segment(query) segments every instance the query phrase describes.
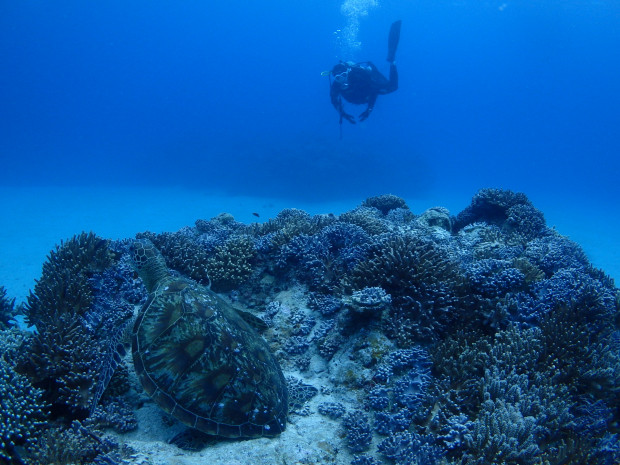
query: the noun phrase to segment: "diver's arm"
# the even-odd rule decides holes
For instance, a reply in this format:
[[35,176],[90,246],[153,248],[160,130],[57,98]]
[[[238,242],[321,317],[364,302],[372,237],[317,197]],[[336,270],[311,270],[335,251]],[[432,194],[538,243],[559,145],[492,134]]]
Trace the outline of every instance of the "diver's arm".
[[360,117],[360,121],[364,121],[365,120],[369,117],[371,112],[373,111],[374,107],[378,94],[374,93],[369,96],[369,99],[367,108],[364,112],[360,114],[359,119]]
[[344,111],[342,99],[340,95],[340,90],[339,86],[335,83],[333,83],[330,89],[330,95],[331,103],[339,113],[340,117],[345,119],[351,123],[355,125],[355,121],[352,115],[348,114]]

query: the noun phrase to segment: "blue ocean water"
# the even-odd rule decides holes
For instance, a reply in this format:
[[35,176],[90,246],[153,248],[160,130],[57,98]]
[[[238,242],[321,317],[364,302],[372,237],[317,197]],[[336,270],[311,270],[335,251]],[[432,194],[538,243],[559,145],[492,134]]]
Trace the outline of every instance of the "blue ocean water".
[[[0,283],[18,303],[26,301],[49,249],[84,229],[108,238],[132,237],[137,231],[172,231],[227,210],[241,222],[266,221],[283,208],[296,207],[314,213],[342,213],[369,197],[390,192],[404,198],[415,214],[435,205],[447,206],[454,215],[466,207],[477,190],[488,186],[524,192],[557,228],[583,246],[593,264],[620,280],[620,250],[617,245],[620,159],[620,5],[617,0],[291,0],[256,2],[233,0],[57,2],[22,1],[0,3],[0,207]],[[513,352],[498,342],[490,352],[497,359],[484,375],[485,396],[496,381],[510,387],[504,394],[510,407],[502,425],[517,434],[530,428],[526,440],[542,444],[555,435],[550,455],[586,445],[611,462],[618,456],[617,415],[617,338],[608,334],[612,319],[597,320],[601,313],[587,314],[584,332],[566,340],[566,347],[588,346],[563,360],[562,332],[572,337],[558,314],[545,329],[552,352],[549,369],[529,378],[511,359]],[[387,75],[386,48],[389,25],[399,18],[403,25],[397,60],[401,80],[398,92],[380,97],[369,121],[339,128],[338,115],[329,101],[327,70],[340,60],[371,60]],[[566,288],[586,303],[595,290],[603,297],[582,311],[616,311],[613,286],[594,271],[574,269],[569,245],[547,260],[561,268],[535,290],[549,306],[563,303]],[[507,341],[518,334],[495,326],[494,300],[523,285],[510,268],[493,259],[468,268],[476,298],[485,303],[475,315]],[[366,333],[342,318],[340,333],[354,336],[360,345],[329,338],[326,352],[346,348],[330,368],[330,384],[336,369],[347,373],[346,387],[334,389],[361,400],[364,389],[352,389],[348,373],[361,373],[355,385],[369,387],[365,364],[338,365],[366,348]],[[440,421],[460,433],[488,418],[477,401],[474,409],[453,401],[455,414]],[[140,414],[139,442],[162,444],[169,429],[161,424],[162,413],[154,407],[154,424],[133,401],[132,408]],[[343,436],[316,424],[304,430],[299,419],[288,446],[302,455],[301,433],[324,433],[328,442],[308,440],[321,446]],[[302,339],[277,335],[273,342],[307,368]],[[519,334],[514,351],[525,361],[540,341],[526,329]],[[346,296],[342,294],[307,311],[314,326],[313,312],[331,319]],[[414,379],[398,378],[398,388],[410,393],[431,378],[425,368]],[[82,372],[81,350],[97,346],[88,337],[76,344],[73,372]],[[534,294],[519,307],[525,329],[536,308]],[[533,399],[545,404],[535,430],[527,409]],[[314,257],[290,250],[300,276]],[[293,321],[285,302],[265,304],[283,320]],[[558,432],[580,434],[580,429],[591,435],[571,444],[559,440]],[[108,289],[103,280],[90,284],[120,297],[121,281]],[[342,421],[349,437],[368,422]],[[556,428],[564,407],[576,419]],[[429,309],[444,298],[441,290],[429,294]],[[388,403],[401,402],[384,378]],[[89,375],[99,374],[99,359],[93,351]],[[378,287],[359,276],[360,292]],[[516,377],[505,378],[504,363],[513,363]],[[296,306],[306,298],[295,291],[287,299]],[[214,448],[215,463],[233,455]],[[566,304],[581,318],[580,299]],[[14,372],[7,359],[1,357],[3,374]],[[327,232],[319,239],[299,239],[309,248],[315,240],[327,241]],[[414,283],[405,281],[393,289],[398,294]],[[102,347],[109,345],[106,331],[99,331]],[[542,264],[543,246],[531,252]],[[522,388],[524,403],[510,394]],[[563,368],[569,379],[556,381]],[[25,391],[18,382],[10,393]],[[347,106],[356,116],[364,109]],[[404,290],[400,302],[410,302]],[[368,317],[368,308],[355,310]]]
[[[500,187],[523,191],[534,197],[590,198],[593,202],[610,202],[617,197],[620,141],[620,5],[612,0],[516,1],[357,0],[180,2],[151,1],[87,3],[69,0],[61,2],[4,2],[0,8],[0,102],[0,149],[4,184],[184,186],[231,194],[278,196],[293,200],[358,199],[387,192],[412,198],[435,192],[455,192],[467,199],[481,187]],[[320,75],[341,59],[371,60],[387,74],[386,45],[389,24],[399,18],[404,22],[397,58],[401,85],[396,93],[380,97],[372,117],[364,124],[346,125],[339,140],[338,116],[328,99],[328,78]]]

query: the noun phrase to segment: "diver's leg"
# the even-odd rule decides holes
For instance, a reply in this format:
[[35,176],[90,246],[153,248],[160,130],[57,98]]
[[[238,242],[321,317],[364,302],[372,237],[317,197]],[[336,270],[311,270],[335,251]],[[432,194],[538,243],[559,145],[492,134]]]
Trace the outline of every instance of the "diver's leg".
[[396,65],[394,63],[390,63],[390,68],[388,85],[386,87],[386,93],[395,92],[398,88],[398,74]]

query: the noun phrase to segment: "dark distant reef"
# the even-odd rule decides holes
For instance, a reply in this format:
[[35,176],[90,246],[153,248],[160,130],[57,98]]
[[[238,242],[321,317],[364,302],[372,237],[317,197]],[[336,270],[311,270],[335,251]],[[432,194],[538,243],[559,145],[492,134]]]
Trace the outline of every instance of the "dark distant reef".
[[[288,385],[292,398],[289,415],[318,415],[340,424],[342,452],[334,451],[333,462],[357,465],[390,464],[525,464],[620,464],[619,422],[620,418],[620,294],[612,279],[591,264],[579,245],[547,226],[543,215],[524,194],[498,189],[483,189],[474,196],[469,206],[455,217],[439,206],[416,214],[396,195],[367,198],[359,207],[340,215],[312,215],[290,208],[264,223],[242,224],[226,213],[175,232],[138,234],[159,248],[170,270],[209,287],[240,308],[245,308],[265,323],[262,332],[284,373],[311,384],[321,366],[332,374],[321,379],[321,401],[311,407],[303,404],[318,392],[301,383]],[[131,381],[131,359],[124,356],[134,315],[148,296],[130,261],[130,240],[110,241],[83,232],[56,247],[44,263],[41,276],[24,305],[16,306],[0,286],[0,463],[29,464],[119,464],[133,453],[117,435],[137,428],[136,409],[149,399]],[[25,315],[29,330],[14,321],[17,314]],[[281,297],[287,292],[297,295],[297,305]],[[336,359],[347,360],[345,368],[333,365]]]

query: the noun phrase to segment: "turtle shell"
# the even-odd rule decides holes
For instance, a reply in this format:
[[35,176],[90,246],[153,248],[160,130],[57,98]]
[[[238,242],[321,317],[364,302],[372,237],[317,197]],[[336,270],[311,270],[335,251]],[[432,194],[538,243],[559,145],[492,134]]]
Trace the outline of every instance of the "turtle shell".
[[288,409],[288,395],[285,380],[278,363],[265,342],[241,317],[237,311],[207,288],[191,281],[180,278],[164,279],[150,295],[135,323],[132,335],[132,351],[135,370],[145,390],[161,408],[188,426],[208,434],[234,438],[249,438],[278,435],[285,429]]

